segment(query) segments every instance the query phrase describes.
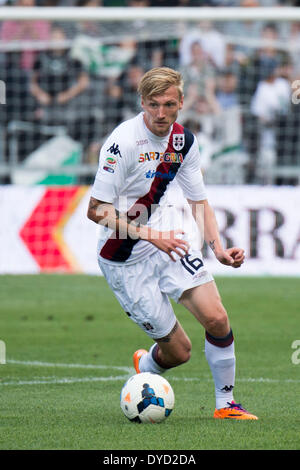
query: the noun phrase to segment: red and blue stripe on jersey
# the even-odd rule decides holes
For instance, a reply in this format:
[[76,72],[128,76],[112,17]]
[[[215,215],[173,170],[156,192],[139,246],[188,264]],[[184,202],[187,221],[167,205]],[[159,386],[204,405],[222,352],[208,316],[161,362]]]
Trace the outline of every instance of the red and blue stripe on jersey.
[[[149,191],[143,196],[139,198],[127,214],[128,219],[133,220],[140,218],[145,221],[144,215],[148,221],[153,210],[164,195],[170,182],[174,179],[180,167],[181,162],[174,162],[170,163],[166,162],[161,162],[156,169],[156,173],[163,174],[167,173],[172,176],[169,178],[162,178],[156,175],[154,178]],[[120,262],[124,262],[130,257],[133,247],[140,239],[132,239],[129,237],[120,239],[117,232],[114,232],[106,242],[100,252],[100,256],[111,261]],[[184,160],[194,141],[194,136],[189,130],[177,123],[174,123],[166,151],[171,153],[175,151],[173,145],[173,134],[184,134],[184,146],[181,152]],[[141,218],[140,210],[142,206],[146,212]]]

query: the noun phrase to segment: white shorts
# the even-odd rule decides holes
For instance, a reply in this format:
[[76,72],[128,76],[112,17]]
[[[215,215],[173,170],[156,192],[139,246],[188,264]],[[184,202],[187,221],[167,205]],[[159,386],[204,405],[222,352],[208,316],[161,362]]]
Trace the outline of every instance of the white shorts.
[[132,264],[115,264],[103,262],[102,258],[98,256],[98,262],[101,270],[108,283],[122,307],[131,319],[135,322],[153,339],[160,339],[170,333],[176,323],[176,319],[169,297],[178,302],[182,294],[186,290],[213,280],[212,276],[206,269],[202,260],[202,255],[200,251],[193,251],[185,257],[174,262],[163,252],[159,250],[142,261]]

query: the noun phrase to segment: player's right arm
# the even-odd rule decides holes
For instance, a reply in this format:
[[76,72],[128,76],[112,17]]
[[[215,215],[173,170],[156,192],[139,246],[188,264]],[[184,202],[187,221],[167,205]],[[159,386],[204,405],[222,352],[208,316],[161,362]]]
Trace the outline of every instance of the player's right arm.
[[132,233],[134,239],[134,228],[133,224],[129,224],[129,221],[117,210],[115,208],[112,203],[101,201],[91,196],[89,203],[87,214],[87,217],[91,220],[96,223],[104,226],[115,231],[128,233]]
[[126,214],[123,214],[116,210],[113,204],[98,200],[91,196],[89,203],[87,217],[94,222],[116,231],[120,234],[128,236],[133,239],[138,239],[148,241],[164,252],[168,254],[173,261],[175,262],[174,253],[181,257],[188,254],[189,244],[184,240],[177,238],[177,234],[183,234],[182,230],[175,230],[163,232],[155,230],[148,226],[135,223],[135,221],[127,218]]

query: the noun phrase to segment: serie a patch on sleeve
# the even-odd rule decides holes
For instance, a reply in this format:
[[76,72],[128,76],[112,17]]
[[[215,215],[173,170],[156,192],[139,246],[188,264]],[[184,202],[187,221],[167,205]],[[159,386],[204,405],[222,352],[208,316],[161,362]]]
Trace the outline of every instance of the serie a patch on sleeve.
[[112,156],[108,156],[105,161],[105,163],[103,167],[103,171],[104,170],[110,173],[114,173],[117,164],[117,160],[116,158]]

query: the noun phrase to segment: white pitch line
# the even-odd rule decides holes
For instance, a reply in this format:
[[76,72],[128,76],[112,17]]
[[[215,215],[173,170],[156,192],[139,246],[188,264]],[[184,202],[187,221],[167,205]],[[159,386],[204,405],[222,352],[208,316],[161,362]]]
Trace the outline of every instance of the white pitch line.
[[[247,382],[264,383],[300,383],[300,379],[277,379],[265,378],[262,377],[258,378],[236,378],[235,381],[238,382],[244,382],[249,383]],[[193,377],[189,378],[190,377],[169,377],[170,380],[175,381],[186,381],[186,382],[190,381],[209,382],[213,381],[213,379],[212,378],[204,377],[206,378],[202,377],[197,378]]]
[[[12,386],[35,385],[40,385],[47,384],[47,385],[83,383],[94,382],[119,381],[125,382],[129,377],[129,375],[124,375],[122,376],[94,377],[87,377],[79,378],[67,377],[46,379],[40,380],[25,380],[0,382],[0,386]],[[300,383],[300,380],[290,379],[285,379],[281,380],[277,379],[261,378],[243,378],[235,380],[238,382],[280,383]],[[176,381],[191,382],[212,382],[212,378],[179,377],[167,377],[170,382]]]
[[[6,361],[7,363],[28,366],[49,367],[70,368],[93,369],[98,369],[103,370],[105,369],[125,371],[128,375],[101,377],[66,377],[58,378],[53,376],[48,378],[42,377],[35,380],[15,380],[0,382],[0,386],[15,386],[30,385],[53,384],[67,384],[93,382],[118,381],[125,381],[129,377],[135,373],[133,367],[102,365],[82,364],[62,363],[55,363],[35,361],[22,361],[11,359]],[[237,378],[235,382],[240,382],[271,383],[300,383],[300,379],[274,379],[261,377],[259,378]],[[213,378],[205,376],[207,377],[168,377],[168,380],[173,381],[196,382],[211,382]]]
[[127,372],[132,372],[132,367],[119,366],[103,365],[95,364],[97,365],[89,364],[83,364],[61,363],[55,363],[36,361],[21,361],[19,360],[10,359],[6,360],[6,364],[12,364],[30,366],[48,367],[71,368],[94,369],[106,369],[119,370]]
[[65,377],[61,378],[57,378],[49,380],[31,380],[25,381],[27,380],[12,381],[0,382],[0,386],[13,386],[34,385],[41,385],[45,384],[49,385],[54,384],[71,384],[75,383],[94,382],[116,381],[120,380],[124,381],[128,379],[128,374],[123,376],[96,377],[72,378]]

